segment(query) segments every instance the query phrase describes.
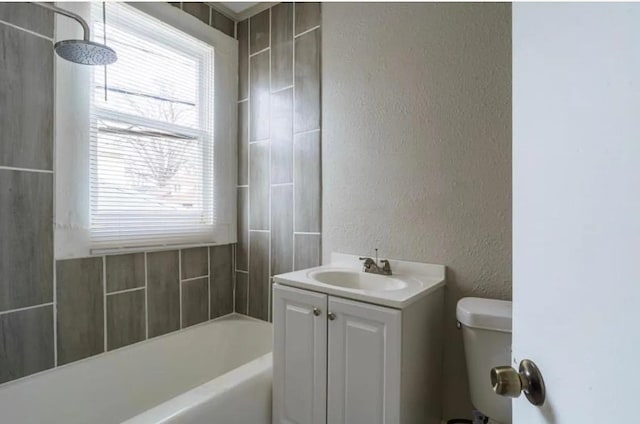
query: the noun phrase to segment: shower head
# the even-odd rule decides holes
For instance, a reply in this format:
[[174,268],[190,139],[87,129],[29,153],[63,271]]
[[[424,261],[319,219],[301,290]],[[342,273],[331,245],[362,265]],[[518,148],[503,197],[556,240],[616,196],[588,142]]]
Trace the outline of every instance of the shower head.
[[82,26],[84,34],[84,40],[66,40],[60,41],[55,44],[54,49],[59,56],[64,59],[75,63],[87,65],[108,65],[116,62],[117,58],[116,52],[106,45],[90,41],[90,28],[86,21],[79,15],[57,6],[53,4],[41,2],[34,2],[34,4],[75,20]]
[[62,58],[75,63],[87,65],[108,65],[116,62],[117,58],[116,52],[108,46],[90,41],[82,40],[65,40],[56,43],[54,47],[55,52]]

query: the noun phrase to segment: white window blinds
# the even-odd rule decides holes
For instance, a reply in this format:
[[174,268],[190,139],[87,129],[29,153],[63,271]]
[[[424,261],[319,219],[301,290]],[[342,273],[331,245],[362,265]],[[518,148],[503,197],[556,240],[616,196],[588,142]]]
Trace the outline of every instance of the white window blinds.
[[106,28],[103,22],[103,3],[92,4],[91,23],[94,41],[103,42],[106,33],[106,43],[117,52],[118,60],[113,66],[94,68],[91,87],[90,230],[91,243],[93,248],[117,248],[208,243],[212,242],[216,220],[216,197],[214,179],[214,155],[216,151],[214,136],[214,48],[126,4],[106,2]]

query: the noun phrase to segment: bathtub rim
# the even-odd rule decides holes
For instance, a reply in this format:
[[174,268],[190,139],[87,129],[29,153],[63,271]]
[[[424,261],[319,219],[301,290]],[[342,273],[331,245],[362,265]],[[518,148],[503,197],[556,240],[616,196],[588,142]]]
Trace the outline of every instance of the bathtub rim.
[[257,375],[266,371],[272,368],[273,362],[272,358],[273,352],[269,352],[231,370],[213,379],[165,401],[122,422],[121,424],[162,424],[178,417],[185,412],[207,403],[220,394],[227,390],[234,388],[240,383],[246,382]]
[[99,359],[106,355],[131,349],[136,348],[148,343],[153,342],[182,333],[192,331],[200,327],[220,321],[236,318],[258,322],[265,323],[265,321],[246,315],[236,312],[231,313],[206,321],[150,338],[111,350],[106,350],[98,354],[94,355],[71,362],[55,366],[35,373],[2,383],[0,385],[0,395],[2,394],[2,390],[27,381],[56,371],[62,369],[79,364]]

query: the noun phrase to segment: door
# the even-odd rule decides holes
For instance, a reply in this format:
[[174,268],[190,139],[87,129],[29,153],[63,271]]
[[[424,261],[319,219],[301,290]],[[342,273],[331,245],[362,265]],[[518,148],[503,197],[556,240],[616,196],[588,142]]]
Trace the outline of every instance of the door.
[[328,424],[398,424],[400,413],[401,316],[400,311],[353,301],[330,297],[328,333],[329,342],[328,355],[328,395],[327,406]]
[[274,347],[273,356],[274,365],[273,424],[326,424],[327,340],[327,295],[283,286],[275,284],[273,290]]
[[513,3],[513,365],[525,358],[533,360],[542,372],[547,387],[547,400],[541,408],[534,407],[522,396],[512,403],[515,424],[546,423],[575,424],[639,422],[640,340],[640,4],[572,3]]

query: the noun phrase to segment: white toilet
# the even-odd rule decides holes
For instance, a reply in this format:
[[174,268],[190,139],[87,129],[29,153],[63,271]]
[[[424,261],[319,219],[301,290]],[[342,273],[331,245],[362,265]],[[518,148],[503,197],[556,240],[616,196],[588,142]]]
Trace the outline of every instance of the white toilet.
[[511,399],[498,396],[493,392],[490,377],[490,370],[496,366],[510,365],[511,357],[512,302],[506,301],[468,297],[460,299],[457,305],[457,320],[461,324],[467,367],[471,398],[474,407],[490,419],[489,423],[511,424]]

